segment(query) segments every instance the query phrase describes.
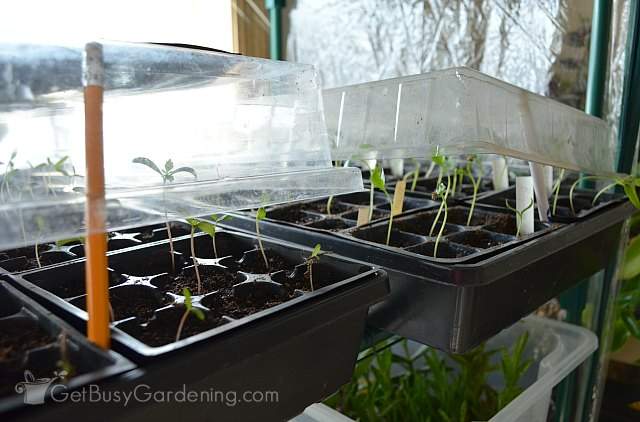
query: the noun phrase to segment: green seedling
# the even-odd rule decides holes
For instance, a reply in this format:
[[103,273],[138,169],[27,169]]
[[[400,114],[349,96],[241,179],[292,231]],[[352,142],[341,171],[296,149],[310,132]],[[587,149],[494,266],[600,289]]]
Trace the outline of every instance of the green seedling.
[[[436,190],[432,194],[432,198],[435,200],[439,198],[443,200],[441,203],[435,218],[432,224],[429,232],[429,236],[433,236],[437,224],[444,209],[449,192],[449,187],[451,186],[449,172],[449,163],[448,159],[439,153],[439,148],[436,146],[436,150],[432,158],[432,162],[439,167],[439,173],[436,185]],[[441,190],[443,175],[446,173],[448,180],[445,191]]]
[[583,176],[576,180],[572,185],[569,192],[570,206],[573,214],[576,215],[573,200],[573,194],[576,187],[580,182],[584,181],[593,180],[591,181],[604,180],[609,181],[613,180],[613,182],[607,185],[597,192],[591,204],[595,205],[600,196],[605,192],[611,188],[618,186],[622,187],[627,197],[637,209],[640,209],[640,199],[637,193],[636,188],[640,186],[640,177],[634,176],[629,176],[622,178],[612,178],[600,176]]
[[[364,356],[355,366],[351,382],[342,387],[324,402],[354,420],[398,422],[411,421],[432,421],[467,422],[490,419],[516,396],[517,386],[532,362],[524,357],[524,349],[529,337],[524,334],[518,338],[512,352],[506,348],[498,350],[490,349],[484,344],[464,354],[458,355],[447,355],[425,346],[414,352],[410,352],[406,339],[398,342],[388,340],[364,352]],[[500,376],[506,381],[503,390],[493,388],[488,379]],[[499,351],[501,358],[497,364],[492,363]]]
[[180,320],[177,330],[176,335],[175,342],[179,341],[185,323],[189,315],[192,314],[199,320],[204,321],[205,317],[204,312],[200,309],[193,306],[192,301],[192,296],[190,291],[188,288],[184,288],[183,291],[184,300],[184,304],[185,310]]
[[55,243],[57,247],[61,247],[78,242],[82,244],[86,243],[85,242],[85,237],[81,236],[77,237],[74,237],[65,239],[57,240]]
[[58,337],[58,345],[60,353],[60,359],[56,363],[58,370],[56,374],[61,380],[65,381],[71,377],[76,373],[75,367],[72,365],[69,354],[68,345],[68,336],[67,332],[63,330]]
[[233,218],[229,215],[220,215],[214,214],[210,216],[211,222],[201,221],[197,227],[202,231],[208,234],[212,239],[212,243],[214,255],[215,258],[219,258],[218,257],[216,242],[215,238],[217,230],[217,225],[224,221]]
[[555,215],[556,212],[557,202],[559,194],[561,183],[564,177],[565,169],[561,169],[560,173],[553,187],[554,194],[554,198],[552,208],[552,215]]
[[203,221],[191,218],[186,219],[187,223],[191,225],[190,238],[190,245],[192,261],[193,263],[197,281],[197,291],[198,295],[202,294],[202,286],[201,279],[199,271],[198,260],[196,256],[195,249],[195,243],[194,239],[195,229],[200,227],[201,223],[205,223]]
[[266,210],[262,207],[257,210],[256,215],[255,221],[256,227],[256,234],[259,246],[260,251],[264,261],[266,270],[268,272],[270,267],[263,245],[260,233],[259,225],[260,221],[264,220],[266,217]]
[[435,195],[441,200],[441,204],[440,209],[431,227],[431,231],[433,231],[438,220],[440,214],[440,210],[444,210],[443,220],[439,231],[436,237],[434,248],[434,258],[437,257],[437,252],[440,241],[444,231],[445,226],[447,222],[448,216],[448,210],[447,199],[449,192],[450,177],[451,176],[447,175],[447,184],[446,188],[442,182],[436,189]]
[[321,244],[316,244],[308,258],[304,261],[306,262],[307,268],[306,274],[308,274],[310,285],[311,291],[315,291],[313,280],[313,264],[317,263],[320,259],[320,255],[326,252],[321,250]]
[[5,169],[2,183],[0,186],[0,193],[6,193],[9,198],[12,196],[10,186],[11,179],[13,178],[17,171],[15,167],[15,159],[17,155],[17,151],[13,151],[10,156],[10,158],[5,165]]
[[473,172],[473,165],[477,159],[477,156],[471,154],[467,159],[467,163],[465,167],[465,172],[468,178],[470,179],[473,186],[473,191],[472,200],[468,217],[467,222],[468,227],[471,223],[472,218],[474,212],[477,195],[482,180],[483,174],[482,165],[478,165],[478,171],[479,173],[477,178],[474,177]]
[[379,166],[376,166],[373,171],[370,178],[372,186],[372,190],[376,188],[383,192],[385,196],[389,203],[391,212],[390,214],[387,232],[386,241],[386,245],[389,245],[392,227],[393,219],[393,201],[385,186],[383,168]]
[[370,221],[372,218],[373,214],[374,196],[374,192],[375,188],[374,183],[372,179],[376,170],[379,166],[378,167],[377,163],[373,170],[371,168],[367,162],[368,161],[362,161],[363,164],[367,169],[369,171],[370,177],[369,177],[371,185],[370,191],[369,210],[368,220]]
[[[173,160],[169,159],[165,162],[164,169],[160,169],[153,161],[145,157],[138,157],[133,159],[133,163],[144,165],[161,176],[163,185],[171,183],[175,180],[175,175],[181,173],[187,173],[192,175],[197,180],[197,175],[194,169],[190,167],[182,167],[174,168]],[[166,205],[164,214],[166,227],[169,243],[172,266],[172,271],[175,272],[175,261],[173,241]],[[165,190],[163,188],[163,202],[166,202]]]
[[45,232],[46,228],[46,222],[42,216],[39,215],[35,217],[35,221],[37,229],[37,233],[36,240],[34,246],[34,253],[38,268],[41,268],[41,264],[39,250],[39,241],[41,237],[41,234]]
[[517,227],[515,236],[518,238],[520,235],[521,227],[524,213],[534,206],[534,201],[532,197],[531,201],[527,207],[526,207],[521,211],[520,211],[513,207],[509,204],[508,200],[505,200],[506,208],[507,208],[516,214],[516,227]]
[[403,181],[404,179],[405,183],[408,181],[409,177],[413,176],[413,178],[410,189],[412,192],[415,191],[417,184],[421,167],[420,162],[414,159],[411,159],[415,166],[415,169],[412,171],[403,176]]

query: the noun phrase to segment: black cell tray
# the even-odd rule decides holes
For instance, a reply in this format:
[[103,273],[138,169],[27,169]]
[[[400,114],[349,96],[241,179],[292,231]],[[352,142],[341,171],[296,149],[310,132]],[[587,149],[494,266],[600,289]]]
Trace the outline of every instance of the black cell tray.
[[[152,225],[138,228],[118,231],[109,233],[107,245],[109,251],[118,250],[168,238],[165,225]],[[38,251],[41,269],[59,263],[73,261],[84,257],[84,245],[78,240],[61,246],[51,243],[39,244]],[[38,269],[34,246],[8,250],[0,251],[0,273],[19,273],[31,270]],[[172,237],[181,236],[190,233],[190,226],[182,222],[171,222]]]
[[[512,324],[573,285],[603,268],[614,258],[618,249],[624,220],[635,210],[629,202],[612,201],[586,218],[565,225],[539,226],[539,232],[525,239],[507,242],[492,249],[471,253],[451,259],[438,259],[348,236],[343,233],[322,232],[267,219],[261,222],[261,232],[266,235],[310,246],[320,243],[325,250],[380,266],[388,272],[391,285],[391,294],[387,300],[371,308],[368,322],[376,327],[452,353],[463,353]],[[251,215],[235,214],[233,219],[225,221],[225,225],[248,231],[255,231],[255,221]],[[433,210],[415,210],[395,217],[395,222],[432,211]],[[386,222],[371,222],[369,229],[386,230]],[[479,212],[500,211],[497,207],[487,209],[478,204]],[[415,241],[428,243],[429,239],[415,239]],[[453,240],[453,233],[445,245]]]
[[[39,346],[27,350],[24,356],[16,361],[0,363],[0,379],[3,392],[0,402],[0,413],[2,420],[59,420],[56,416],[72,414],[75,406],[72,402],[57,403],[52,401],[52,397],[61,400],[61,395],[99,383],[104,388],[108,388],[107,384],[121,383],[126,373],[134,369],[136,365],[114,352],[101,350],[93,345],[77,331],[4,281],[0,281],[0,327],[0,331],[16,330],[16,334],[37,331],[44,337]],[[77,374],[66,383],[65,388],[49,388],[45,395],[46,405],[25,405],[25,394],[36,394],[37,385],[22,384],[23,394],[18,394],[14,389],[18,382],[26,382],[24,371],[29,370],[35,379],[54,378],[56,363],[61,357],[59,336],[62,332],[66,333],[66,345],[70,360]],[[54,380],[52,385],[60,382]]]
[[[153,390],[176,390],[185,385],[188,390],[234,392],[239,395],[245,391],[277,391],[278,403],[239,403],[235,406],[213,403],[136,404],[127,410],[127,417],[161,420],[173,419],[204,420],[214,415],[216,420],[281,420],[298,415],[307,405],[321,400],[349,381],[362,338],[369,305],[379,301],[389,293],[388,277],[384,271],[355,261],[330,254],[323,254],[313,270],[316,291],[310,292],[295,289],[290,283],[307,270],[304,261],[311,251],[283,241],[262,239],[267,254],[281,257],[287,270],[264,274],[234,272],[240,264],[256,265],[261,262],[255,236],[221,230],[216,235],[218,255],[223,258],[214,258],[211,238],[199,232],[194,239],[203,279],[213,273],[234,273],[242,278],[234,278],[234,298],[245,294],[290,295],[288,301],[243,317],[216,311],[218,289],[193,298],[194,306],[201,307],[208,321],[216,320],[217,327],[189,336],[183,336],[179,342],[153,347],[136,338],[144,331],[144,322],[176,325],[183,312],[181,294],[160,292],[168,281],[171,267],[167,241],[163,241],[109,253],[111,280],[110,293],[117,319],[112,330],[113,348],[140,365],[146,371],[140,380]],[[80,261],[58,265],[9,277],[16,285],[79,328],[85,328],[86,314],[83,310],[82,284],[84,263]],[[151,315],[120,319],[114,300],[118,295],[131,301],[144,295],[159,308]],[[188,235],[174,240],[177,268],[181,273],[192,272]],[[200,323],[191,315],[187,325]]]

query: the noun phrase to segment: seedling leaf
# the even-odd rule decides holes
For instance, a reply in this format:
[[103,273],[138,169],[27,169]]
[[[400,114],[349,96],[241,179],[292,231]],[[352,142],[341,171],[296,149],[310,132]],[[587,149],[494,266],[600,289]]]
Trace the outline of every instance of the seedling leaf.
[[262,207],[258,209],[256,213],[256,218],[259,222],[260,221],[266,218],[266,210]]
[[155,163],[151,160],[145,157],[138,157],[133,159],[133,163],[135,163],[144,165],[148,167],[159,174],[164,179],[165,176]]
[[316,244],[314,247],[310,256],[310,258],[313,258],[317,257],[322,253],[320,244]]
[[171,159],[168,159],[165,163],[165,172],[170,173],[173,168],[173,163]]
[[182,167],[180,167],[174,170],[170,173],[172,176],[178,173],[187,173],[191,174],[196,180],[198,178],[197,175],[196,171],[193,168],[184,166]]

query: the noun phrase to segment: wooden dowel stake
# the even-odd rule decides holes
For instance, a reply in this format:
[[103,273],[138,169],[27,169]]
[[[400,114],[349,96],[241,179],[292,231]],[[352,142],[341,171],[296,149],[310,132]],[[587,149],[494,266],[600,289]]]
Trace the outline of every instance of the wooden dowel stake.
[[84,69],[85,139],[86,177],[86,206],[85,210],[86,228],[86,241],[85,245],[86,263],[86,283],[88,322],[87,335],[90,341],[107,350],[110,346],[109,309],[107,259],[107,242],[105,234],[105,193],[103,143],[103,116],[102,112],[103,96],[103,73],[102,46],[97,43],[90,43],[85,46]]

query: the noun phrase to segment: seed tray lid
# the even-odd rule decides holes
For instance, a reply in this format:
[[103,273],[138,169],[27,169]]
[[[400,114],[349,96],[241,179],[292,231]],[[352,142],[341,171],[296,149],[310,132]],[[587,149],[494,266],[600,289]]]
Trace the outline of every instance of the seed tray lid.
[[[170,218],[187,217],[357,191],[363,188],[359,170],[352,168],[332,168],[318,81],[313,66],[193,49],[154,45],[102,42],[105,92],[103,108],[107,230],[115,230],[163,221],[166,212]],[[0,249],[83,235],[85,170],[84,119],[82,68],[84,44],[67,45],[0,43],[0,216]],[[137,157],[149,158],[156,166],[133,163]],[[161,172],[176,172],[164,180]]]
[[335,160],[413,158],[430,156],[437,146],[445,155],[480,153],[500,154],[549,165],[599,175],[616,175],[615,161],[616,145],[609,127],[604,121],[573,108],[467,68],[452,68],[446,70],[324,90],[323,95],[328,132],[333,145],[332,155]]

